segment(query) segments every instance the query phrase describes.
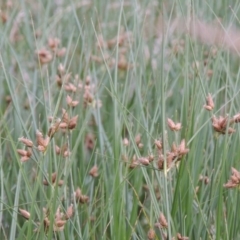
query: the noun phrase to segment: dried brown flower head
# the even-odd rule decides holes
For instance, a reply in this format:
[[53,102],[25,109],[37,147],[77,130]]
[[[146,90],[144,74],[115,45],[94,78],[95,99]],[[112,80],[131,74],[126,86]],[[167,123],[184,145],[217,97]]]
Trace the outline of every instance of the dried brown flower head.
[[144,157],[140,157],[139,159],[138,157],[138,162],[141,164],[146,166],[149,165],[149,159]]
[[56,145],[55,146],[55,151],[57,155],[60,155],[61,154],[64,158],[69,157],[71,153],[68,147],[68,144],[67,143],[65,144],[64,145],[60,147]]
[[212,111],[214,107],[214,103],[211,95],[210,92],[206,98],[206,105],[204,105],[204,108],[209,111]]
[[50,137],[48,136],[45,138],[44,138],[42,133],[41,133],[38,129],[36,133],[37,147],[40,152],[45,152],[50,141]]
[[126,138],[124,138],[123,141],[123,145],[125,146],[129,146],[129,140]]
[[227,188],[234,188],[239,187],[240,181],[240,172],[236,170],[236,169],[232,167],[232,174],[230,178],[226,184],[224,184],[224,187]]
[[166,219],[164,215],[162,214],[164,213],[160,213],[160,215],[157,223],[155,223],[156,228],[157,227],[164,228],[168,228],[168,224]]
[[90,175],[93,177],[98,177],[98,169],[97,165],[95,165],[90,169],[89,174]]
[[33,142],[30,140],[26,138],[22,137],[17,139],[20,141],[28,147],[33,147]]
[[148,159],[150,163],[151,162],[154,160],[154,156],[155,155],[152,154],[148,155]]
[[209,177],[205,176],[203,176],[201,175],[199,179],[201,181],[205,183],[206,184],[208,184],[210,180]]
[[234,115],[232,119],[231,118],[230,123],[239,123],[240,121],[240,113],[239,113],[235,115]]
[[[54,172],[53,174],[52,172],[51,179],[50,181],[46,179],[43,180],[43,185],[48,186],[50,185],[48,184],[52,184],[55,185],[56,184],[57,176],[57,172]],[[58,186],[62,186],[64,183],[64,181],[63,180],[59,180],[57,184]]]
[[74,213],[73,204],[71,204],[68,208],[65,215],[65,219],[67,220],[72,217]]
[[148,235],[148,240],[154,240],[156,236],[156,233],[155,232],[151,227],[148,232],[148,233],[147,237]]
[[85,195],[83,195],[80,188],[78,187],[74,193],[76,201],[76,202],[81,203],[88,203],[89,201],[89,197]]
[[67,129],[71,130],[75,128],[77,124],[78,116],[78,115],[75,116],[71,118],[69,118],[67,111],[64,109],[62,109],[62,121],[59,125],[60,128],[63,129]]
[[74,84],[70,83],[66,83],[64,87],[65,90],[71,92],[75,93],[77,90],[77,88]]
[[53,50],[54,51],[57,49],[60,43],[60,39],[56,38],[49,38],[48,40],[48,44],[49,48]]
[[180,240],[188,240],[189,238],[185,236],[183,236],[179,233],[177,233],[177,239]]
[[160,151],[162,150],[162,142],[159,140],[155,140],[155,142],[154,143],[156,148]]
[[167,121],[168,127],[173,131],[179,131],[181,128],[181,123],[174,123],[172,119],[168,118]]
[[[186,146],[185,139],[183,139],[180,144],[179,146],[176,146],[174,142],[172,145],[171,151],[167,152],[166,155],[166,162],[167,166],[166,166],[168,170],[178,161],[180,161],[189,151],[188,147],[187,149]],[[160,153],[158,161],[158,168],[161,170],[165,169],[164,168],[164,155],[161,153]]]
[[58,131],[61,120],[62,119],[56,119],[56,121],[53,122],[54,121],[50,121],[54,123],[52,123],[52,124],[48,131],[48,134],[47,134],[49,138],[52,138],[57,131]]
[[141,134],[137,134],[135,137],[135,142],[138,146],[139,143],[141,143]]
[[85,147],[88,149],[92,150],[94,148],[95,144],[95,137],[92,133],[88,133],[85,137]]
[[19,211],[22,216],[26,219],[29,220],[30,218],[30,213],[27,211],[23,209],[19,208]]
[[51,52],[43,48],[44,49],[41,49],[37,51],[36,50],[36,54],[38,55],[39,60],[41,64],[46,64],[52,61],[53,58]]
[[129,168],[133,169],[137,167],[137,165],[138,167],[140,163],[141,162],[137,161],[136,155],[133,155],[132,160],[129,166]]
[[18,154],[21,156],[20,160],[21,162],[25,162],[29,160],[32,154],[31,150],[29,150],[17,149]]
[[214,116],[212,118],[212,125],[215,131],[221,133],[221,134],[225,134],[226,133],[231,134],[235,132],[235,129],[231,128],[233,127],[228,127],[228,121],[230,125],[232,123],[230,122],[228,117],[224,117],[220,116],[221,117],[217,118]]
[[56,56],[60,58],[61,57],[65,56],[66,52],[66,48],[64,47],[59,49],[58,49],[56,53]]
[[9,104],[12,102],[12,97],[9,95],[8,94],[5,98],[6,103]]
[[68,95],[67,94],[66,101],[68,105],[68,106],[72,107],[76,107],[79,103],[79,101],[76,101],[75,99],[75,101]]

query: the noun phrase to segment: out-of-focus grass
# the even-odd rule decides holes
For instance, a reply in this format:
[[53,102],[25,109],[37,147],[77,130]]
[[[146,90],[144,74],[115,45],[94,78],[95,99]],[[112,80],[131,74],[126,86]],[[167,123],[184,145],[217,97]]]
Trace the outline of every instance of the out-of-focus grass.
[[[239,157],[239,132],[237,122],[232,127],[237,131],[232,134],[220,134],[213,131],[211,118],[215,115],[232,117],[239,112],[239,80],[238,55],[233,53],[226,44],[216,46],[203,41],[197,41],[185,30],[195,18],[210,24],[221,21],[221,35],[233,26],[238,27],[239,3],[222,1],[205,2],[201,1],[121,1],[72,1],[9,1],[1,4],[0,46],[1,80],[0,131],[0,239],[174,239],[239,239],[238,221],[239,189],[223,188],[231,175],[231,166],[240,171]],[[166,164],[170,152],[174,152],[173,142],[178,146],[183,138],[186,143],[187,153],[169,169],[163,163],[163,169],[159,169],[159,162],[162,158]],[[63,122],[65,110],[70,118],[78,115],[76,126],[71,129],[60,129],[52,136],[49,131]],[[18,149],[28,149],[18,138],[23,136],[34,142],[29,160],[22,162]],[[44,152],[40,152],[36,136],[36,130],[41,131],[45,140],[50,136]],[[215,106],[212,113],[203,108],[208,93],[212,94]],[[183,125],[179,131],[170,131],[167,122],[168,117]],[[156,146],[156,139],[162,143],[161,155]],[[20,210],[26,210],[30,215],[26,220]],[[77,106],[71,107],[72,101],[79,101]],[[59,44],[54,48],[49,46],[52,37],[52,44]],[[56,171],[57,177],[52,180],[52,175]],[[50,61],[42,65],[48,56]],[[140,164],[152,158],[150,163]],[[55,145],[63,148],[58,152]],[[71,208],[74,214],[68,215]],[[218,38],[212,42],[219,43]]]

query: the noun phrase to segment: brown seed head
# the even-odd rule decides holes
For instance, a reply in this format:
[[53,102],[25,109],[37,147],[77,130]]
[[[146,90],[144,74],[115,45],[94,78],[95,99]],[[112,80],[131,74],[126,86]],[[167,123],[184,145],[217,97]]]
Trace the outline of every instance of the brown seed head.
[[18,154],[21,156],[27,156],[27,151],[22,149],[17,149]]
[[148,159],[150,163],[151,162],[154,160],[154,156],[155,155],[152,154],[148,155]]
[[164,228],[167,228],[168,226],[167,220],[166,219],[164,215],[163,214],[162,212],[159,217],[159,221],[160,225]]
[[142,157],[138,159],[138,162],[143,165],[149,165],[149,159],[144,157]]
[[234,123],[239,123],[240,121],[240,113],[239,113],[235,115],[234,116],[230,121],[231,123],[236,122]]
[[70,119],[68,126],[68,129],[72,130],[73,129],[76,127],[78,118],[78,115],[74,116],[74,117]]
[[135,142],[138,146],[140,142],[141,144],[141,134],[137,134],[135,138]]
[[236,170],[236,169],[232,167],[232,175],[226,184],[224,184],[224,187],[227,188],[234,188],[239,186],[240,184],[240,172]]
[[181,123],[174,123],[172,119],[168,118],[167,121],[168,127],[173,131],[179,131],[181,128]]
[[66,52],[66,48],[64,47],[62,48],[57,50],[56,55],[57,57],[61,57],[65,56]]
[[52,57],[53,59],[51,52],[43,48],[43,49],[36,51],[36,53],[38,56],[39,60],[41,64],[46,64],[52,61]]
[[79,202],[85,204],[83,203],[88,203],[89,201],[89,197],[86,195],[81,195],[80,200],[79,198]]
[[179,233],[177,233],[177,240],[188,240],[189,238],[185,236],[183,236]]
[[17,139],[20,141],[28,147],[33,147],[33,142],[30,140],[26,138],[22,137]]
[[74,94],[77,90],[77,88],[74,84],[70,83],[66,83],[64,87],[66,91],[73,92]]
[[129,146],[129,140],[126,138],[124,138],[123,141],[123,145],[125,146]]
[[20,209],[19,207],[19,211],[22,216],[26,219],[29,220],[30,218],[30,213],[27,211],[23,209]]
[[68,208],[65,215],[65,219],[67,220],[72,217],[74,212],[73,208],[73,204],[71,204]]
[[162,142],[159,140],[155,140],[154,144],[155,142],[155,146],[158,150],[162,150]]
[[39,151],[44,152],[45,152],[50,141],[50,137],[48,136],[45,138],[43,138],[43,134],[38,130],[37,129],[36,136],[38,148]]
[[89,176],[90,175],[93,177],[98,177],[98,169],[97,165],[94,165],[89,172]]
[[60,228],[65,225],[66,221],[67,220],[57,220],[55,223],[55,225],[59,228]]
[[156,233],[155,232],[151,227],[148,232],[148,233],[147,237],[148,235],[148,240],[154,240],[156,236]]
[[211,95],[210,92],[206,98],[206,105],[204,105],[204,108],[209,111],[212,111],[214,107],[214,103]]
[[57,49],[60,43],[60,39],[56,38],[49,38],[48,40],[48,44],[49,48],[50,48],[54,51]]
[[73,101],[71,97],[68,95],[67,94],[66,101],[68,105],[68,106],[72,107],[76,107],[79,103],[79,101]]

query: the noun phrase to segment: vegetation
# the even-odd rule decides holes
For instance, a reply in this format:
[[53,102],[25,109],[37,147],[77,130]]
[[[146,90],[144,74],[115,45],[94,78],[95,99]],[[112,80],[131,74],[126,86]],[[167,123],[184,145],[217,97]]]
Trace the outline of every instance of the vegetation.
[[239,140],[240,104],[239,100],[240,78],[239,64],[240,36],[238,15],[240,6],[238,1],[126,1],[62,1],[37,1],[24,0],[1,3],[0,44],[1,83],[0,130],[0,239],[135,239],[179,239],[240,239],[238,207],[240,203],[240,155]]

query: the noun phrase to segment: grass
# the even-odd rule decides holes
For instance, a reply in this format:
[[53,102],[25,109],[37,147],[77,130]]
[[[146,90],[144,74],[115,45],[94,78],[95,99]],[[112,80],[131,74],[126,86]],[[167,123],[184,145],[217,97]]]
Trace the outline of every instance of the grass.
[[[240,75],[237,43],[232,43],[238,36],[239,19],[237,18],[240,6],[238,2],[214,1],[131,1],[31,1],[24,0],[1,3],[0,42],[1,83],[0,128],[0,239],[143,239],[238,239],[240,235],[238,225],[240,218],[238,213],[240,172],[239,151],[239,99]],[[214,103],[209,112],[203,107],[210,92]],[[185,30],[193,25],[199,40],[194,39],[194,32]],[[181,129],[171,130],[177,122],[181,123]],[[204,32],[198,22],[211,32]],[[234,26],[236,35],[231,35]]]

